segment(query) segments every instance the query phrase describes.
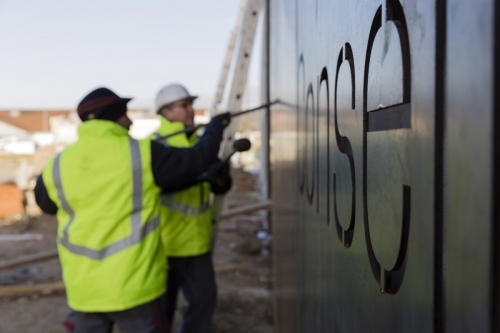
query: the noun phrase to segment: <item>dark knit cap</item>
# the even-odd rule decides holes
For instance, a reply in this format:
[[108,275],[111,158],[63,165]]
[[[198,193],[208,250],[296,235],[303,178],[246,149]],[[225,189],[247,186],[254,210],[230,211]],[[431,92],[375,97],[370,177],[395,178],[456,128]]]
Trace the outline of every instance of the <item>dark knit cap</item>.
[[94,90],[84,97],[82,101],[79,104],[77,109],[79,117],[83,121],[94,119],[99,119],[115,121],[127,112],[127,108],[126,104],[132,99],[130,98],[121,98],[109,89],[105,88],[99,88]]

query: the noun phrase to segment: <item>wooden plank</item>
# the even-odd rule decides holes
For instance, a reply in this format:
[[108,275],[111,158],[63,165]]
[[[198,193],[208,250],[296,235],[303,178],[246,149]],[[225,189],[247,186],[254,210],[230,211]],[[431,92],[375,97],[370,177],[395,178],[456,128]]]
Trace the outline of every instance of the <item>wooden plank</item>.
[[218,265],[214,267],[214,271],[216,274],[220,272],[232,270],[249,268],[249,267],[253,266],[253,263],[247,262],[249,263],[230,264],[222,265]]
[[58,257],[58,254],[57,250],[48,251],[36,254],[27,256],[12,260],[0,263],[0,271],[14,268],[16,267],[34,263],[48,260],[53,259]]
[[43,240],[44,236],[41,234],[31,234],[27,233],[25,234],[0,234],[0,241],[24,241],[39,240]]
[[239,207],[232,209],[225,210],[221,215],[221,219],[223,219],[245,214],[256,211],[266,209],[266,210],[271,209],[272,205],[272,201],[265,201],[263,202],[255,203]]
[[[0,296],[16,296],[36,293],[40,293],[45,294],[53,292],[64,291],[65,289],[64,283],[60,281],[55,282],[42,284],[29,285],[13,286],[0,286]],[[230,264],[222,265],[218,265],[214,267],[214,271],[216,274],[221,272],[226,271],[249,268],[249,267],[253,266],[253,263],[247,262],[248,263]]]
[[13,286],[4,286],[0,287],[0,296],[15,296],[36,293],[41,293],[45,294],[58,291],[64,291],[65,287],[62,281],[57,282],[42,284],[31,285]]

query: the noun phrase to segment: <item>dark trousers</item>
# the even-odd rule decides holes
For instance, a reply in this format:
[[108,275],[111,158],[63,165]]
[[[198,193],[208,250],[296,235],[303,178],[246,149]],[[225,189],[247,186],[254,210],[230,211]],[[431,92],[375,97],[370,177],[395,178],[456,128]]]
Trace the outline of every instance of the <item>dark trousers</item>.
[[165,295],[165,299],[166,317],[169,322],[173,321],[174,314],[176,307],[178,292],[180,288],[188,303],[188,307],[184,312],[179,331],[181,333],[207,333],[209,332],[216,303],[216,297],[217,291],[212,261],[211,256],[211,252],[200,256],[184,257],[168,257],[168,270],[167,291]]
[[156,299],[151,302],[126,310],[122,311],[102,313],[93,313],[73,311],[70,312],[64,324],[66,328],[67,332],[76,333],[111,333],[113,328],[113,324],[117,324],[121,333],[170,333],[170,323],[166,320],[163,309],[161,299]]

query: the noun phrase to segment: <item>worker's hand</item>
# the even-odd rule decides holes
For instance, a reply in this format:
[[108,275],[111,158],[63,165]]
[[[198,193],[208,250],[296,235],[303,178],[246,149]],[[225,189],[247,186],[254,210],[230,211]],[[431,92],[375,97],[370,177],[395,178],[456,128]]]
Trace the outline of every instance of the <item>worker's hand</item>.
[[230,174],[230,167],[229,162],[223,163],[221,164],[219,160],[217,163],[212,164],[207,171],[202,174],[198,179],[199,183],[200,182],[208,181],[211,185],[211,189],[214,194],[224,194],[229,191],[232,185],[232,180]]
[[231,114],[228,112],[220,114],[219,114],[213,117],[212,120],[212,121],[216,121],[220,122],[223,126],[223,127],[227,127],[230,123],[231,119]]
[[232,179],[230,173],[230,166],[229,161],[218,166],[214,175],[211,180],[210,178],[211,190],[216,195],[228,193],[227,192],[231,189],[232,185]]

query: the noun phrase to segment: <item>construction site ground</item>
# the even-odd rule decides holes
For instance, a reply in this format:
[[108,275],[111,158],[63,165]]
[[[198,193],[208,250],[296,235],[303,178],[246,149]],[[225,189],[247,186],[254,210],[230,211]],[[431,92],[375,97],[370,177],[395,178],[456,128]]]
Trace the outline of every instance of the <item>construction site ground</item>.
[[[217,273],[218,299],[212,332],[221,333],[273,333],[273,315],[271,297],[271,258],[266,244],[269,239],[256,238],[257,232],[265,229],[266,221],[262,211],[221,221],[214,258],[214,266],[226,268]],[[0,297],[0,333],[24,333],[28,332],[61,333],[65,332],[63,322],[69,310],[64,291],[47,291],[32,293],[24,295]],[[12,241],[0,240],[0,263],[6,261],[55,249],[57,223],[55,217],[46,215],[32,217],[32,226],[28,232],[39,238],[35,240]],[[0,288],[15,286],[55,282],[61,280],[61,268],[58,258],[47,261],[28,265],[0,272]],[[234,187],[226,197],[225,208],[232,208],[261,200],[256,188],[257,177],[237,169],[233,171]],[[22,234],[27,223],[14,219],[0,219],[0,235],[13,234]],[[181,298],[176,315],[175,325],[177,327],[183,308],[187,305]],[[242,268],[234,269],[234,264],[247,264]]]

